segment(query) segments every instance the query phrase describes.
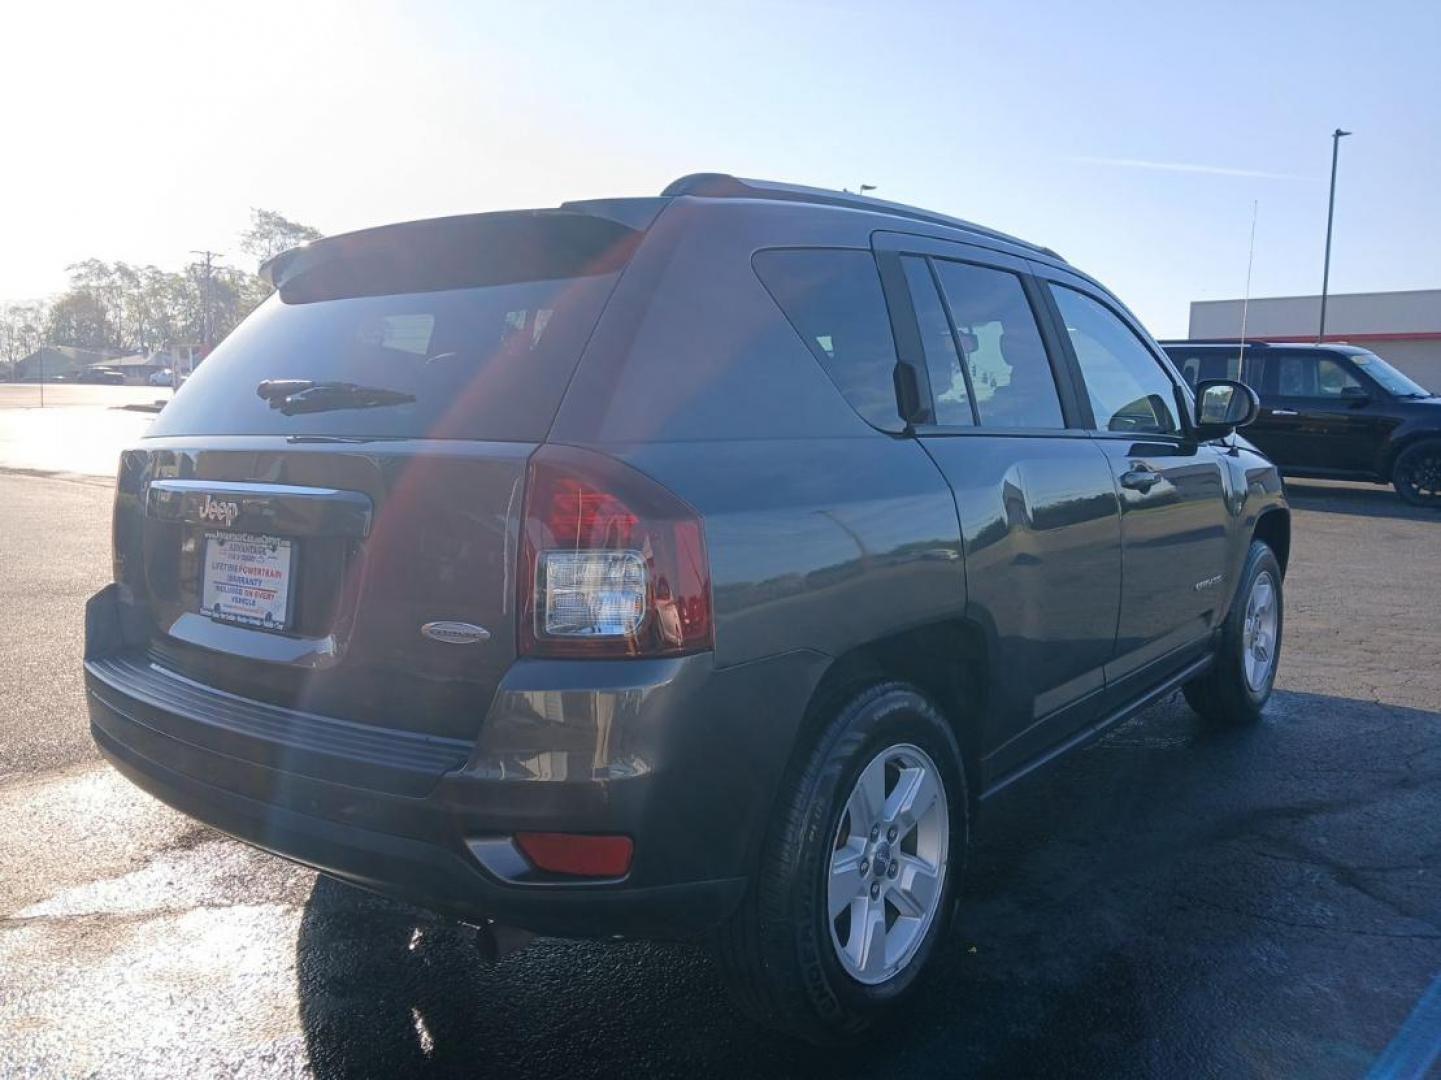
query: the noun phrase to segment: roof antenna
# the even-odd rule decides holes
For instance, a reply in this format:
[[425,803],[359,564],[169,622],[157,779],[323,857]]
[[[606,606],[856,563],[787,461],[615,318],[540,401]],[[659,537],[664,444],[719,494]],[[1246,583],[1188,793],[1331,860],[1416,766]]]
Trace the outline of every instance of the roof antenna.
[[1256,224],[1258,213],[1258,201],[1253,199],[1253,210],[1248,251],[1248,257],[1245,287],[1241,317],[1240,342],[1240,352],[1238,358],[1238,378],[1244,380],[1244,356],[1247,342],[1246,335],[1246,330],[1254,253],[1254,247]]

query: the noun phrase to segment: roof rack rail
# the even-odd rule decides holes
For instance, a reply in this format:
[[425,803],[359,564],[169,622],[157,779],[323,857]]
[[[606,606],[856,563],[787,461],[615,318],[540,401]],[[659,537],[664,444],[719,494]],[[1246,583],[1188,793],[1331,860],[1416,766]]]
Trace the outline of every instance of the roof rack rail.
[[908,205],[840,191],[757,179],[742,178],[722,173],[695,173],[681,177],[670,183],[661,193],[663,197],[685,196],[763,199],[800,202],[867,210],[960,229],[1038,252],[1061,262],[1066,261],[1053,250],[965,220]]
[[1277,343],[1271,341],[1248,338],[1168,338],[1166,339],[1157,339],[1157,343],[1163,346],[1172,345],[1239,346],[1243,344],[1249,348],[1263,348],[1272,346]]

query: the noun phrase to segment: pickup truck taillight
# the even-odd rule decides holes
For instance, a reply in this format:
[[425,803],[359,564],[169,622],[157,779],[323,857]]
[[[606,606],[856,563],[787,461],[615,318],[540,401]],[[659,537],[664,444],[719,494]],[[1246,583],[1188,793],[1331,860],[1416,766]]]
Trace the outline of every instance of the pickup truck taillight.
[[561,445],[544,445],[533,456],[528,466],[519,573],[519,650],[522,655],[564,657],[644,657],[687,654],[713,648],[709,567],[701,521],[694,510],[655,481],[604,455]]

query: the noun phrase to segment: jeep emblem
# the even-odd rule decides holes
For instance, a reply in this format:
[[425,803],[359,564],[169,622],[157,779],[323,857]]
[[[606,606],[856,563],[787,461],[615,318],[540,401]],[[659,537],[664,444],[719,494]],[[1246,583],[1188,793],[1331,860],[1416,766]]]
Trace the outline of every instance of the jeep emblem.
[[206,494],[198,515],[202,520],[218,522],[228,527],[232,525],[239,514],[239,507],[237,502],[217,500]]

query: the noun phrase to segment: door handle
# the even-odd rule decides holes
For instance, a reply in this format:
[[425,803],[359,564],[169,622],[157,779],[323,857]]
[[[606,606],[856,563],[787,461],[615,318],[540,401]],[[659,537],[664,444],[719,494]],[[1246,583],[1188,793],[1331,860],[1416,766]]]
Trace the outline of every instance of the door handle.
[[1272,409],[1270,413],[1274,416],[1298,416],[1299,412],[1297,410],[1279,409]]
[[1147,468],[1137,468],[1126,472],[1120,477],[1120,482],[1123,487],[1145,493],[1162,480],[1161,475]]

